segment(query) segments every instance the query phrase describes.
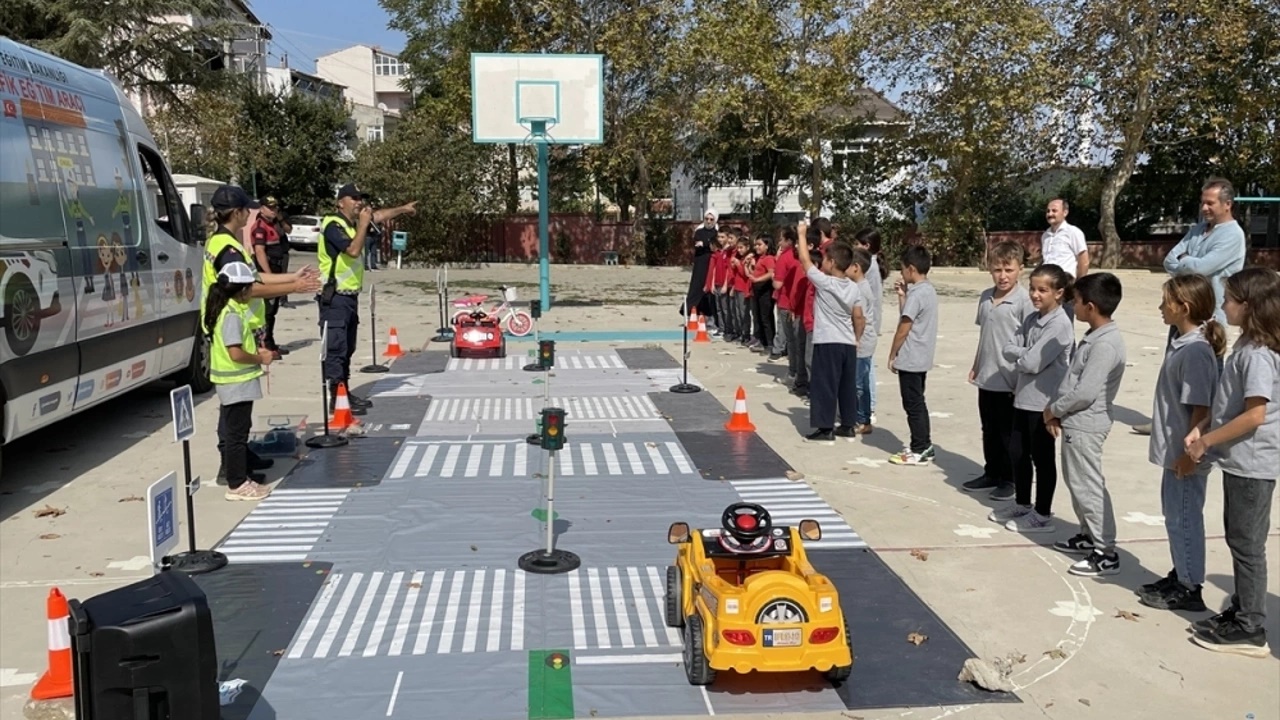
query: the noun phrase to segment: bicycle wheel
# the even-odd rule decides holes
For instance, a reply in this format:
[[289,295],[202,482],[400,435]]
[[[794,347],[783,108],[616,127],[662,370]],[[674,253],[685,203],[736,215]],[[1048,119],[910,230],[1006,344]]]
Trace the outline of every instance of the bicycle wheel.
[[532,319],[530,315],[522,311],[514,311],[508,317],[506,322],[507,330],[512,334],[518,337],[526,336],[532,329]]

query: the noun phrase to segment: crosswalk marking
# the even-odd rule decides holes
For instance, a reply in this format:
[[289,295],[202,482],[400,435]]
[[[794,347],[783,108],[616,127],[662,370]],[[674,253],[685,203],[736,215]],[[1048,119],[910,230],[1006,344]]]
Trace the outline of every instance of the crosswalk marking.
[[[389,479],[416,478],[470,478],[527,477],[529,472],[530,451],[527,443],[522,440],[499,442],[406,442],[401,448],[398,456],[391,464]],[[570,442],[557,455],[557,475],[565,477],[611,475],[649,475],[694,474],[693,468],[680,445],[675,442],[629,442],[594,441],[590,442]]]
[[[558,355],[556,359],[555,370],[614,369],[626,369],[626,365],[616,353],[604,354]],[[450,358],[447,367],[447,371],[496,371],[521,369],[525,364],[525,358],[509,354],[506,358]]]
[[785,479],[729,481],[743,501],[761,504],[766,508],[774,521],[783,525],[793,525],[804,519],[818,520],[822,528],[822,540],[804,542],[808,549],[836,548],[867,548],[867,544],[838,513],[817,494],[810,486]]
[[653,566],[612,567],[584,568],[572,571],[566,575],[566,589],[568,593],[574,649],[587,649],[680,647],[682,643],[678,631],[665,625],[665,583],[658,571],[666,569]]
[[497,421],[536,421],[545,405],[564,408],[570,420],[611,420],[620,421],[661,419],[661,414],[647,395],[624,396],[552,397],[546,402],[541,398],[507,398],[503,399],[483,398],[433,398],[424,417],[425,423],[447,423]]
[[350,489],[280,489],[263,501],[215,548],[231,559],[246,562],[289,562],[305,560],[349,494]]
[[330,576],[287,655],[290,659],[344,657],[402,656],[407,650],[414,655],[489,652],[524,649],[524,571],[500,569],[479,570],[374,572],[335,573]]

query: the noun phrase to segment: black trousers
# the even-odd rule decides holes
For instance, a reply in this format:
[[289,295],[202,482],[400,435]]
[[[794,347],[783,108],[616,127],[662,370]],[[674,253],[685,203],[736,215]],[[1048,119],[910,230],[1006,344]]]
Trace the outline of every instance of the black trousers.
[[753,307],[755,318],[755,338],[766,348],[771,350],[776,335],[776,322],[774,312],[774,301],[772,297],[772,288],[755,293],[753,299]]
[[[276,319],[280,306],[285,298],[278,297],[265,300],[266,321],[265,332],[265,338],[266,348],[274,350],[278,348],[274,334]],[[272,273],[281,274],[287,272],[288,258],[284,255],[277,257],[268,257],[269,268]]]
[[836,343],[813,344],[813,357],[809,389],[810,405],[810,426],[822,430],[834,429],[838,410],[841,426],[852,427],[856,426],[856,346]]
[[234,489],[243,484],[248,478],[248,440],[252,424],[253,401],[221,405],[218,428],[223,467],[225,471],[228,487]]
[[1010,450],[1011,436],[1015,419],[1014,394],[1010,392],[991,391],[979,389],[978,405],[981,427],[984,458],[984,473],[987,478],[1000,483],[1013,483],[1014,479]]
[[899,371],[898,375],[903,408],[906,415],[910,434],[910,450],[914,453],[921,453],[931,447],[931,425],[925,395],[927,373]]
[[1044,516],[1050,516],[1057,481],[1056,452],[1055,440],[1046,427],[1042,412],[1015,409],[1015,417],[1009,445],[1016,490],[1016,502],[1021,505],[1032,505],[1032,490],[1033,478],[1035,485],[1035,511]]
[[322,330],[327,322],[327,344],[325,349],[324,376],[331,384],[330,392],[336,392],[337,383],[345,383],[349,385],[350,369],[350,362],[356,346],[359,321],[357,296],[343,295],[335,295],[328,307],[320,305],[320,323]]

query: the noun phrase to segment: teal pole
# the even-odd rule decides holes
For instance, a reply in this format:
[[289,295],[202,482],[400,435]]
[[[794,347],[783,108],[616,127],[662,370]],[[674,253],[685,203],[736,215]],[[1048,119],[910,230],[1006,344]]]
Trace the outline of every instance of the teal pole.
[[545,141],[537,142],[538,162],[539,213],[540,281],[540,297],[544,313],[551,308],[549,288],[549,184],[548,147]]

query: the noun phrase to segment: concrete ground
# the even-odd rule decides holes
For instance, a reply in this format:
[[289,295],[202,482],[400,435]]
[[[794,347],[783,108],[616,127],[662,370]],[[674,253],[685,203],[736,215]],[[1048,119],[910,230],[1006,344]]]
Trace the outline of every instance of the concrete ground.
[[[883,461],[901,446],[907,430],[894,377],[883,367],[893,323],[886,322],[877,360],[879,427],[861,442],[816,448],[801,442],[808,411],[777,382],[785,366],[722,343],[694,346],[689,370],[727,406],[741,384],[758,431],[854,527],[901,577],[985,660],[1009,662],[1022,704],[937,708],[904,708],[803,716],[817,720],[900,718],[1214,718],[1280,718],[1280,533],[1272,531],[1268,544],[1271,657],[1258,660],[1212,654],[1191,643],[1185,627],[1198,616],[1153,610],[1140,605],[1131,590],[1164,574],[1171,564],[1160,513],[1159,470],[1147,462],[1147,438],[1130,433],[1128,424],[1146,421],[1166,333],[1156,309],[1162,274],[1121,271],[1126,296],[1116,317],[1125,332],[1130,364],[1117,403],[1117,423],[1106,445],[1105,463],[1120,522],[1122,574],[1096,581],[1066,574],[1070,560],[1047,547],[1053,540],[1071,534],[1074,519],[1066,489],[1060,485],[1056,505],[1059,533],[1022,538],[986,521],[990,501],[956,489],[982,470],[974,388],[965,381],[978,335],[972,321],[977,294],[990,280],[979,270],[939,269],[933,275],[942,299],[939,350],[927,390],[939,460],[930,468],[898,468]],[[3,448],[8,470],[0,484],[0,718],[19,718],[32,681],[45,668],[45,598],[52,585],[71,597],[87,597],[147,576],[145,491],[148,484],[181,466],[181,450],[171,442],[167,386],[156,384]],[[688,273],[674,269],[555,266],[551,278],[563,305],[544,317],[543,329],[673,329]],[[278,337],[297,350],[273,369],[269,399],[256,414],[320,417],[314,309],[300,297],[298,307],[282,311]],[[435,270],[406,270],[371,273],[377,292],[380,349],[392,325],[407,349],[423,348],[436,329]],[[213,435],[217,414],[216,398],[199,398],[192,467],[209,481],[196,498],[199,546],[210,547],[252,509],[249,503],[227,503],[211,481],[217,467]],[[1209,536],[1206,600],[1216,610],[1232,588],[1230,555],[1222,539],[1220,486],[1215,472],[1205,513]],[[510,265],[451,271],[452,296],[514,284],[524,300],[536,296],[537,266]],[[354,364],[365,365],[370,355],[367,325]],[[268,472],[278,479],[292,466],[287,461]],[[679,342],[664,345],[679,358]],[[516,353],[532,346],[514,342]],[[358,375],[360,385],[376,376]]]

